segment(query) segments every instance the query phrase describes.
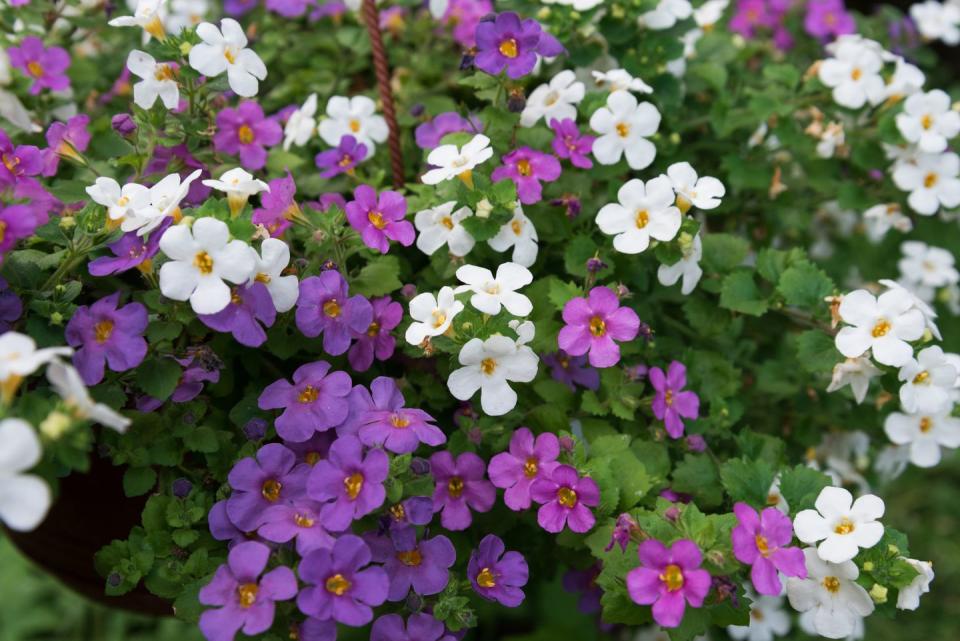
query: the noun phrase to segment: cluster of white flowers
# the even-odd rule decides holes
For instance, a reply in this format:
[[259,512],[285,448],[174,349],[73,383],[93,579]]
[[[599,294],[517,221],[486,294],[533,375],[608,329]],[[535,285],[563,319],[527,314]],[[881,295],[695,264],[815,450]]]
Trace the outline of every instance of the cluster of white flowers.
[[201,170],[197,169],[182,181],[178,173],[169,174],[152,186],[148,187],[135,183],[127,183],[121,187],[117,181],[108,177],[98,177],[93,185],[87,187],[86,191],[93,201],[107,208],[107,213],[110,220],[119,223],[122,230],[126,232],[136,231],[140,236],[147,235],[169,217],[180,218],[180,204],[187,195],[193,181],[199,177]]
[[576,74],[570,70],[564,70],[555,75],[548,83],[539,86],[531,92],[526,101],[525,107],[521,115],[520,124],[525,127],[532,127],[542,119],[549,125],[553,119],[560,121],[567,119],[576,120],[577,114],[576,106],[584,99],[586,89],[584,84],[576,80]]
[[955,45],[960,44],[960,3],[956,0],[947,0],[943,3],[936,0],[925,0],[924,2],[915,4],[910,7],[909,13],[922,37],[928,40],[938,40],[948,45]]
[[[353,136],[357,142],[366,146],[367,157],[372,157],[376,144],[386,141],[390,132],[385,119],[376,113],[376,105],[370,97],[360,95],[349,98],[342,96],[334,96],[329,99],[326,108],[326,118],[320,122],[318,130],[320,137],[329,145],[336,148],[344,136]],[[296,126],[301,136],[313,119],[314,107],[309,99],[301,110],[301,119]]]

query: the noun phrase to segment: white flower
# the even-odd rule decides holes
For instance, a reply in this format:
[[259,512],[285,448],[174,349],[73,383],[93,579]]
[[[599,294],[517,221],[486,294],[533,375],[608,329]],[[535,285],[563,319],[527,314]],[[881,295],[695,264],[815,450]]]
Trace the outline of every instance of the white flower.
[[228,202],[232,216],[237,216],[248,202],[249,197],[258,193],[269,190],[268,184],[261,180],[255,178],[248,172],[239,167],[227,171],[218,179],[208,179],[202,181],[204,185],[227,194]]
[[473,237],[461,223],[474,214],[467,206],[463,207],[454,212],[456,201],[450,201],[436,207],[420,211],[415,215],[414,224],[419,232],[416,242],[416,247],[426,254],[431,255],[444,245],[448,245],[449,253],[458,257],[466,256],[473,248],[476,242]]
[[899,590],[896,607],[903,610],[915,610],[919,607],[920,597],[924,594],[930,591],[929,587],[935,575],[930,562],[926,562],[913,559],[904,559],[917,570],[918,574],[909,585]]
[[144,236],[161,224],[166,217],[179,215],[179,204],[187,196],[191,184],[201,173],[202,169],[197,169],[188,176],[185,180],[181,181],[179,174],[175,173],[169,175],[150,187],[150,204],[145,207],[136,209],[128,213],[121,224],[121,229],[126,232],[137,231],[138,235]]
[[639,18],[639,24],[655,30],[662,30],[671,28],[680,20],[688,19],[693,13],[693,7],[688,0],[660,0],[655,9],[642,14]]
[[893,75],[886,81],[885,98],[890,99],[898,100],[922,90],[924,84],[926,79],[924,74],[918,67],[908,62],[902,56],[897,56],[895,62],[895,67]]
[[672,187],[677,196],[676,204],[682,213],[687,213],[691,206],[706,210],[714,209],[721,204],[721,199],[725,194],[725,187],[718,179],[708,176],[700,177],[691,165],[687,161],[669,165],[667,172]]
[[897,262],[903,280],[924,300],[932,301],[936,289],[960,282],[960,272],[956,269],[954,255],[947,250],[937,247],[933,247],[919,241],[906,241],[900,245],[904,256]]
[[815,149],[818,156],[824,158],[831,158],[835,155],[837,148],[842,148],[845,143],[845,132],[842,124],[837,122],[830,122],[823,130]]
[[254,263],[253,271],[249,279],[250,284],[257,282],[264,284],[270,295],[276,310],[282,313],[291,309],[299,298],[299,282],[296,275],[282,275],[290,262],[290,250],[285,242],[276,238],[268,238],[262,241],[260,255],[251,247]]
[[103,425],[121,433],[126,432],[132,421],[128,418],[116,412],[108,406],[102,403],[96,402],[92,399],[78,372],[72,365],[66,364],[58,360],[53,360],[46,369],[46,376],[56,392],[73,412],[76,417],[82,420],[88,420]]
[[651,136],[657,132],[661,118],[659,111],[651,104],[647,102],[639,103],[632,93],[625,91],[614,91],[608,97],[607,106],[597,109],[590,118],[590,127],[599,134],[593,144],[592,151],[600,164],[609,165],[617,163],[624,154],[630,167],[637,170],[644,169],[652,163],[656,155],[656,146],[645,137]]
[[524,213],[519,203],[514,210],[513,218],[507,223],[502,226],[496,235],[488,240],[488,245],[497,252],[503,252],[513,246],[512,261],[527,268],[532,266],[536,260],[538,252],[538,235],[532,222]]
[[935,89],[926,93],[916,93],[905,99],[903,112],[896,116],[896,123],[900,132],[908,142],[916,144],[921,152],[937,154],[946,150],[948,140],[960,133],[960,114],[952,110],[950,97],[941,90]]
[[283,146],[284,150],[289,150],[292,145],[304,146],[315,133],[317,125],[315,116],[317,109],[317,93],[312,93],[306,100],[302,106],[294,111],[288,119],[284,129],[284,139]]
[[822,83],[832,89],[833,98],[839,105],[852,109],[860,109],[865,103],[878,104],[885,98],[885,84],[880,74],[883,64],[880,54],[872,47],[854,40],[844,40],[835,47],[834,56],[823,61],[819,67],[818,76]]
[[644,183],[641,179],[631,179],[618,190],[618,203],[610,203],[601,208],[597,215],[596,221],[603,234],[614,235],[613,244],[615,249],[622,253],[633,254],[640,253],[648,248],[651,238],[661,241],[669,241],[675,237],[682,223],[682,214],[674,204],[674,193],[670,180],[667,176],[661,175]]
[[691,293],[702,277],[703,271],[699,264],[702,257],[702,242],[699,232],[683,250],[681,259],[672,265],[661,264],[658,269],[657,275],[659,283],[668,287],[674,285],[682,277],[681,294],[686,295]]
[[960,419],[951,417],[950,409],[937,412],[905,414],[898,412],[891,413],[885,420],[884,429],[891,442],[898,445],[909,445],[909,461],[920,467],[933,467],[941,461],[941,447],[954,448],[960,446]]
[[893,181],[899,189],[909,192],[908,203],[916,212],[925,215],[934,215],[941,205],[946,208],[953,208],[960,204],[960,157],[953,152],[939,154],[918,154],[915,163],[899,163],[893,171]]
[[541,0],[545,4],[558,4],[564,6],[570,6],[576,11],[586,11],[594,8],[602,4],[605,0]]
[[890,229],[895,229],[902,233],[909,233],[913,228],[912,220],[902,212],[900,205],[896,203],[888,203],[872,206],[863,213],[863,220],[867,236],[874,243],[879,243]]
[[863,356],[855,358],[849,358],[835,365],[833,369],[832,379],[826,391],[832,393],[849,385],[856,401],[859,404],[863,402],[867,393],[871,379],[882,375],[883,373],[869,358]]
[[639,77],[634,77],[624,69],[613,69],[605,72],[597,71],[591,72],[597,86],[606,89],[611,92],[622,91],[631,91],[639,93],[648,94],[653,93],[653,89]]
[[118,27],[142,27],[145,32],[151,36],[161,40],[165,38],[165,33],[162,20],[165,0],[139,0],[133,15],[114,18],[107,23],[111,26]]
[[179,103],[179,89],[175,76],[174,69],[167,63],[158,64],[152,56],[142,51],[134,50],[129,53],[127,61],[127,67],[132,74],[142,79],[133,86],[135,104],[144,109],[151,109],[158,97],[167,109],[175,109]]
[[822,540],[816,551],[822,560],[834,563],[842,563],[856,557],[859,548],[871,548],[882,538],[884,531],[883,525],[877,520],[883,516],[885,506],[881,498],[871,494],[861,496],[855,502],[849,491],[843,488],[827,486],[821,491],[815,503],[816,508],[800,511],[794,519],[794,530],[799,540],[810,545]]
[[449,6],[449,0],[429,0],[429,10],[432,17],[439,20],[444,16]]
[[889,483],[902,475],[909,465],[910,457],[910,446],[905,446],[887,445],[881,449],[880,453],[876,457],[874,463],[874,469],[877,473],[882,483]]
[[259,82],[267,78],[267,69],[260,57],[251,49],[247,48],[248,40],[240,24],[231,18],[222,18],[220,29],[207,21],[197,26],[196,32],[202,42],[193,46],[189,53],[189,65],[205,76],[214,77],[226,72],[231,90],[241,97],[253,97],[258,93]]
[[417,295],[410,301],[409,306],[410,315],[414,322],[408,328],[405,335],[407,342],[413,345],[420,345],[426,338],[444,334],[451,326],[453,318],[464,309],[463,303],[455,299],[455,293],[452,287],[444,286],[436,296],[428,292]]
[[373,156],[376,143],[386,142],[389,132],[388,127],[384,118],[376,113],[376,104],[369,97],[360,95],[349,98],[342,96],[334,96],[329,99],[326,108],[327,118],[319,123],[319,134],[326,143],[334,147],[338,146],[344,136],[351,135],[360,143],[366,146],[368,156]]
[[914,308],[913,300],[908,293],[901,289],[891,289],[877,298],[865,290],[857,290],[844,296],[838,310],[841,318],[850,325],[841,329],[835,339],[837,349],[847,358],[856,358],[871,350],[874,359],[880,363],[896,367],[904,365],[912,356],[913,350],[908,341],[915,341],[922,337],[925,324],[923,313]]
[[938,346],[931,346],[920,351],[915,359],[911,359],[899,370],[898,377],[903,383],[898,394],[904,411],[911,413],[936,413],[949,410],[951,403],[951,392],[957,381],[958,371],[945,357],[943,350]]
[[925,2],[914,4],[910,8],[910,16],[915,23],[920,34],[927,40],[940,40],[949,45],[955,45],[960,43],[960,7],[953,3],[942,3],[935,0],[926,0]]
[[[954,366],[958,373],[960,373],[960,354],[952,353],[946,353],[944,356],[948,363]],[[952,402],[956,404],[960,404],[960,375],[958,378],[950,392]]]
[[489,416],[501,416],[516,407],[517,395],[507,382],[530,382],[535,378],[539,359],[530,348],[502,335],[496,335],[484,340],[473,338],[464,345],[457,358],[462,367],[449,374],[448,387],[452,395],[459,400],[469,400],[479,389],[481,392],[481,409]]
[[708,0],[693,10],[693,16],[696,23],[699,27],[708,29],[720,21],[724,12],[729,5],[729,0]]
[[45,518],[51,503],[51,492],[45,481],[37,476],[23,473],[36,465],[41,460],[42,452],[39,440],[33,428],[26,422],[18,418],[8,418],[0,421],[0,520],[8,527],[15,531],[29,531],[35,529]]
[[937,313],[926,301],[922,299],[913,291],[905,287],[896,281],[888,279],[880,279],[879,283],[891,290],[898,291],[910,299],[912,305],[916,310],[920,311],[924,319],[925,326],[937,340],[942,340],[942,336],[936,323]]
[[481,134],[477,134],[468,142],[459,149],[456,145],[441,145],[430,152],[426,162],[434,167],[423,175],[421,179],[424,184],[435,185],[458,176],[468,185],[472,184],[472,169],[492,158],[493,150],[490,146],[490,138]]
[[121,187],[113,178],[105,177],[98,177],[94,184],[85,188],[86,193],[90,196],[93,201],[107,208],[108,217],[112,220],[118,220],[123,219],[137,210],[150,206],[150,188],[134,183],[129,183]]
[[872,613],[875,606],[866,590],[856,582],[860,572],[852,560],[834,564],[820,559],[813,548],[805,548],[804,553],[808,576],[804,579],[793,577],[787,579],[786,590],[790,605],[799,612],[813,611],[813,626],[817,634],[831,639],[841,639],[853,634],[864,617]]
[[790,511],[788,501],[784,498],[780,489],[781,475],[778,473],[775,477],[768,491],[766,504],[776,508],[784,514],[789,515]]
[[521,317],[529,315],[532,310],[532,303],[528,297],[515,291],[532,283],[533,276],[527,268],[516,263],[508,262],[500,265],[495,276],[488,269],[470,265],[461,266],[456,272],[456,277],[465,284],[456,289],[457,293],[468,291],[473,292],[470,301],[474,308],[486,314],[493,315],[499,314],[502,306],[512,315]]
[[583,100],[585,93],[585,87],[583,83],[576,80],[576,74],[571,70],[564,70],[555,75],[548,84],[539,85],[527,98],[526,105],[521,115],[520,124],[525,127],[533,127],[542,117],[548,126],[553,119],[560,121],[567,119],[576,120],[577,114],[576,105]]
[[254,258],[247,244],[239,240],[229,241],[229,230],[226,223],[206,216],[195,221],[191,229],[184,225],[175,225],[166,230],[159,244],[160,249],[172,260],[163,264],[160,270],[160,288],[163,295],[174,300],[183,301],[189,300],[194,311],[198,314],[214,314],[224,309],[231,301],[231,291],[225,280],[239,285],[247,281],[254,269]]
[[4,403],[8,404],[23,378],[33,373],[41,366],[60,356],[70,356],[74,351],[68,347],[60,347],[37,349],[36,343],[32,337],[13,331],[9,331],[0,335],[0,389]]
[[208,0],[170,0],[169,14],[164,17],[164,26],[169,33],[178,34],[184,29],[192,28],[203,21],[210,9]]
[[757,596],[751,592],[746,595],[751,599],[750,610],[750,621],[748,626],[727,626],[727,632],[734,640],[759,641],[769,641],[787,634],[792,626],[790,618],[783,608],[783,596]]
[[533,322],[528,320],[522,321],[516,319],[509,321],[508,326],[516,332],[518,337],[516,343],[518,349],[531,342],[535,336],[535,327]]

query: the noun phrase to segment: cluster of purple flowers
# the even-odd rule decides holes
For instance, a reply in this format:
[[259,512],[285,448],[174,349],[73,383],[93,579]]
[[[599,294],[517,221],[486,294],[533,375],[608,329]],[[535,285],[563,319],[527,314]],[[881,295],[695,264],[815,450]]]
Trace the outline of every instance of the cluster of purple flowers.
[[[794,5],[788,0],[738,0],[735,13],[729,24],[731,30],[747,38],[753,38],[763,33],[772,34],[774,44],[783,51],[793,46],[794,40],[785,23],[788,13]],[[826,42],[838,36],[857,32],[854,18],[846,9],[844,0],[810,0],[804,4],[806,12],[803,24],[807,34]]]

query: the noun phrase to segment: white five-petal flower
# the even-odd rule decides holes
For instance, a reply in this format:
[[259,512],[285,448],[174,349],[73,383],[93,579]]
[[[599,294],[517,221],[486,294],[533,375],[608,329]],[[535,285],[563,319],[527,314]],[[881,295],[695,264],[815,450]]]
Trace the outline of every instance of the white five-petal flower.
[[727,631],[731,638],[737,641],[771,641],[775,638],[786,635],[791,627],[791,618],[783,608],[784,600],[783,596],[758,596],[748,589],[747,596],[751,599],[750,608],[750,618],[748,626],[728,626]]
[[260,57],[251,49],[247,48],[248,40],[240,24],[231,18],[222,18],[219,29],[213,24],[205,22],[197,26],[196,32],[202,42],[193,46],[189,53],[189,65],[205,76],[214,77],[226,72],[231,90],[241,97],[253,97],[258,93],[259,83],[267,77],[267,69]]
[[928,40],[939,40],[948,45],[955,45],[960,43],[960,6],[952,2],[940,2],[936,0],[928,0],[911,5],[909,12],[921,35]]
[[852,634],[862,623],[862,618],[872,613],[875,607],[873,602],[866,590],[855,582],[859,575],[859,568],[850,560],[839,563],[826,562],[819,558],[815,549],[808,548],[804,550],[807,578],[790,577],[786,583],[786,593],[791,606],[801,613],[813,612],[813,626],[817,634],[834,639],[842,639]]
[[179,206],[181,202],[187,195],[193,181],[200,176],[202,169],[197,169],[181,182],[179,174],[175,173],[168,175],[150,187],[150,202],[148,206],[129,211],[121,224],[121,229],[126,232],[137,231],[138,235],[144,236],[160,225],[166,217],[179,215]]
[[721,203],[721,199],[725,194],[725,188],[721,181],[711,176],[698,177],[697,173],[687,161],[669,165],[667,172],[672,187],[677,196],[676,205],[684,215],[693,206],[705,210],[716,209]]
[[816,552],[822,560],[832,563],[841,563],[852,560],[861,548],[869,548],[877,544],[884,534],[884,527],[878,520],[883,516],[885,508],[883,500],[872,494],[863,495],[854,501],[849,491],[843,488],[828,486],[821,491],[815,503],[816,509],[801,510],[794,519],[794,529],[799,541],[812,545],[820,542]]
[[497,269],[496,276],[488,269],[470,265],[462,265],[456,272],[456,277],[465,284],[457,288],[456,293],[468,291],[473,292],[470,301],[474,308],[486,314],[498,315],[503,307],[512,315],[522,317],[529,315],[533,308],[530,298],[515,291],[532,283],[533,278],[532,273],[525,267],[516,263],[508,262],[500,265]]
[[164,106],[169,110],[175,109],[179,103],[179,87],[175,77],[175,70],[169,63],[158,63],[152,56],[145,52],[137,50],[132,50],[129,55],[127,61],[127,67],[133,75],[142,78],[140,82],[135,83],[133,87],[134,101],[136,105],[144,109],[150,109],[159,97]]
[[469,207],[464,206],[454,212],[456,201],[450,201],[436,207],[420,211],[415,216],[414,223],[419,233],[416,242],[416,247],[427,255],[431,255],[446,243],[451,254],[460,258],[466,255],[474,248],[475,240],[462,224],[463,220],[473,215]]
[[679,21],[689,18],[693,14],[693,9],[689,0],[661,0],[654,9],[645,13],[640,16],[638,22],[642,25],[655,30],[662,30],[671,28]]
[[299,296],[299,282],[296,275],[283,275],[290,262],[290,251],[288,245],[282,240],[275,238],[267,238],[262,242],[259,254],[251,247],[254,263],[254,268],[249,280],[250,284],[257,282],[264,284],[271,296],[275,309],[281,313],[288,311],[294,306]]
[[78,371],[71,365],[62,362],[54,359],[47,368],[46,375],[53,388],[76,417],[82,420],[89,420],[107,427],[121,433],[125,433],[132,421],[128,418],[118,413],[108,406],[93,400]]
[[863,356],[854,358],[849,358],[835,365],[833,369],[831,382],[826,390],[829,394],[849,385],[857,403],[861,404],[865,399],[871,379],[882,375],[883,371],[876,367],[868,357]]
[[622,91],[632,91],[638,93],[648,94],[653,93],[653,89],[639,77],[634,77],[624,69],[614,69],[604,72],[595,70],[591,72],[595,82],[598,87],[604,88],[611,92]]
[[85,191],[95,202],[107,208],[108,217],[112,220],[120,220],[140,209],[144,209],[150,205],[150,188],[131,182],[122,187],[111,177],[98,177],[93,185],[86,187]]
[[139,0],[132,16],[122,16],[109,20],[108,25],[116,27],[142,27],[145,33],[160,40],[166,38],[162,18],[165,7],[165,0]]
[[941,461],[941,448],[955,448],[960,446],[960,419],[952,417],[949,409],[935,413],[920,413],[906,414],[898,412],[891,413],[885,420],[884,429],[893,444],[909,446],[909,460],[919,467],[933,467]]
[[960,158],[956,153],[948,152],[940,154],[917,154],[913,162],[899,162],[895,164],[892,177],[897,187],[903,191],[910,192],[907,201],[912,209],[922,215],[934,215],[940,207],[951,208],[960,205]]
[[226,193],[231,214],[236,217],[247,203],[250,196],[269,190],[269,185],[263,181],[255,178],[248,172],[239,167],[227,171],[218,179],[208,179],[202,181],[204,185],[216,190]]
[[342,96],[334,96],[329,99],[326,108],[327,118],[322,120],[319,125],[319,133],[324,142],[334,147],[338,146],[344,136],[350,135],[367,148],[367,157],[373,157],[376,143],[382,143],[387,140],[389,132],[385,119],[376,113],[376,106],[373,100],[366,96],[359,95],[349,98]]
[[515,408],[518,394],[510,387],[509,382],[531,382],[536,376],[539,359],[530,348],[502,335],[496,335],[484,340],[475,337],[464,345],[457,358],[462,367],[449,374],[448,388],[453,396],[459,400],[469,400],[479,389],[481,393],[480,403],[483,412],[491,416],[500,416]]
[[852,109],[859,109],[867,103],[878,104],[885,98],[885,84],[880,72],[884,64],[880,54],[874,47],[862,41],[854,39],[839,41],[833,52],[835,56],[821,62],[818,72],[819,80],[832,89],[832,95],[837,104]]
[[702,257],[702,242],[699,233],[682,249],[682,258],[672,265],[661,264],[658,269],[657,275],[659,283],[668,287],[673,285],[682,278],[681,293],[688,296],[700,281],[703,271],[699,264]]
[[915,610],[919,607],[920,597],[931,589],[929,587],[935,575],[931,563],[912,559],[906,559],[907,562],[917,570],[918,574],[910,584],[899,590],[896,607],[903,610]]
[[72,348],[68,347],[37,348],[36,343],[32,337],[13,331],[9,331],[0,335],[0,389],[4,403],[9,402],[23,378],[33,373],[41,366],[61,356],[70,356],[73,352]]
[[533,127],[542,117],[548,125],[554,119],[561,121],[568,119],[576,120],[577,114],[576,105],[583,100],[585,93],[585,85],[581,82],[577,81],[575,73],[571,70],[564,70],[555,75],[548,84],[539,85],[527,98],[525,107],[521,115],[520,124],[525,127]]
[[863,220],[867,236],[874,243],[879,243],[890,229],[895,229],[902,233],[909,233],[913,228],[913,221],[904,214],[899,204],[895,203],[886,203],[873,206],[866,210],[863,215]]
[[614,235],[613,244],[615,249],[621,253],[634,254],[643,252],[648,248],[651,238],[660,241],[669,241],[675,237],[682,223],[682,214],[674,204],[674,192],[670,179],[666,176],[662,175],[645,182],[639,179],[631,179],[618,190],[618,203],[610,203],[601,208],[597,215],[596,221],[603,234]]
[[902,289],[892,289],[876,297],[865,290],[856,290],[844,296],[838,310],[840,316],[849,326],[842,328],[834,339],[838,350],[848,358],[858,358],[871,349],[873,357],[879,363],[896,367],[902,366],[912,358],[913,350],[909,342],[922,338],[925,322],[922,312],[916,308],[909,293]]
[[45,518],[51,504],[51,492],[46,482],[38,476],[24,473],[33,467],[41,460],[42,454],[41,444],[33,428],[26,422],[18,418],[8,418],[0,421],[0,522],[15,531],[30,531],[36,528]]
[[657,132],[662,114],[649,102],[639,103],[634,95],[627,91],[614,91],[609,95],[606,106],[596,110],[590,118],[590,127],[599,134],[593,144],[592,151],[600,164],[609,165],[615,164],[625,155],[629,166],[636,170],[644,169],[652,163],[656,155],[656,146],[646,138]]
[[452,319],[464,309],[463,303],[455,299],[455,292],[453,288],[446,286],[441,288],[437,295],[427,292],[418,295],[411,300],[409,304],[410,315],[414,322],[408,328],[405,335],[407,342],[413,345],[420,345],[426,338],[444,334],[451,327]]
[[932,301],[937,289],[960,282],[960,274],[955,265],[955,259],[952,253],[945,249],[928,245],[920,241],[906,241],[901,244],[902,257],[898,262],[902,281],[919,296],[926,301]]
[[532,222],[524,213],[521,206],[517,204],[512,219],[501,227],[497,234],[488,240],[488,244],[494,251],[503,252],[513,247],[512,262],[527,267],[533,266],[538,254],[538,235]]
[[316,131],[317,126],[316,115],[318,103],[316,93],[312,93],[306,100],[303,105],[290,114],[284,129],[284,137],[283,146],[284,150],[289,150],[292,145],[303,146],[309,141]]
[[943,351],[939,346],[931,346],[919,351],[915,359],[911,359],[899,369],[898,379],[903,382],[899,394],[901,405],[907,413],[937,413],[948,410],[952,404],[951,392],[957,380],[958,373],[953,364],[947,360]]
[[896,124],[904,138],[910,143],[916,144],[920,151],[926,153],[939,153],[946,150],[948,140],[960,134],[960,114],[952,110],[950,97],[943,90],[935,89],[925,93],[914,93],[905,100],[903,112],[896,116]]
[[441,145],[430,152],[427,159],[427,163],[434,167],[425,173],[421,179],[424,184],[435,185],[458,176],[468,185],[472,184],[472,169],[492,158],[493,150],[490,146],[490,140],[486,135],[478,134],[460,148],[453,144]]

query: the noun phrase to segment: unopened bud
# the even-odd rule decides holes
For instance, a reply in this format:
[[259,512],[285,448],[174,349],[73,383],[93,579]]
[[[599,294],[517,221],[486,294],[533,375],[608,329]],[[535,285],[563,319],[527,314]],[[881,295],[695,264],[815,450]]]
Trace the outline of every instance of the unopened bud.
[[878,604],[882,604],[887,601],[888,591],[889,589],[879,584],[874,584],[869,593],[872,600]]

